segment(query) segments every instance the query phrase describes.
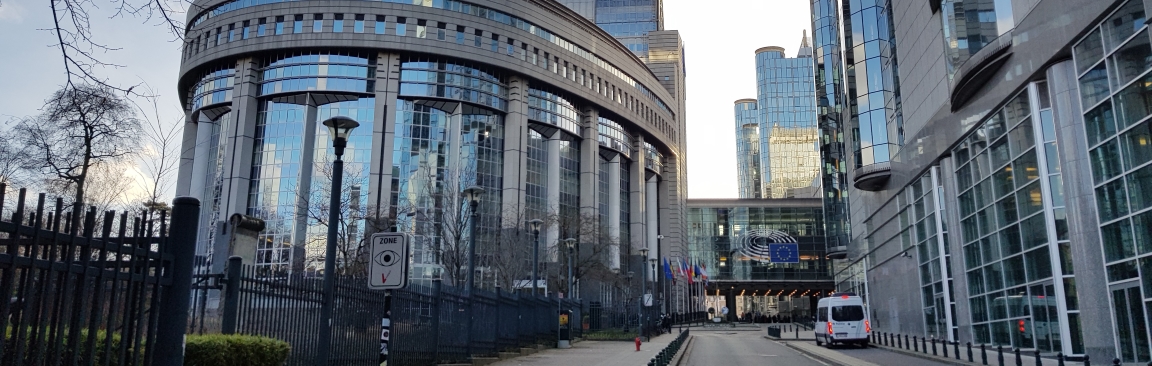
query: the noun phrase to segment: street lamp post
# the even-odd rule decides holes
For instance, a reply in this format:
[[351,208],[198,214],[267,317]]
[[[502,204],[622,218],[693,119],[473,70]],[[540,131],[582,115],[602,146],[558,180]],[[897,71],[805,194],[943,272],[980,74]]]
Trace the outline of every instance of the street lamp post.
[[352,130],[360,125],[357,121],[347,117],[337,116],[324,121],[323,125],[328,127],[336,158],[333,162],[333,170],[331,191],[323,284],[323,306],[321,310],[321,320],[319,332],[319,347],[315,361],[318,366],[326,365],[328,360],[332,329],[332,316],[334,308],[334,292],[336,274],[335,263],[338,228],[336,223],[339,221],[343,166],[342,156],[347,145],[347,140]]
[[640,331],[642,337],[644,333],[644,317],[643,308],[645,300],[645,296],[647,291],[647,269],[643,267],[647,267],[643,264],[646,261],[649,249],[645,248],[641,248],[639,251],[641,255],[641,263],[640,267],[641,271],[641,289],[640,300],[638,308],[640,319]]
[[527,221],[534,235],[533,247],[532,288],[533,297],[538,295],[538,283],[539,275],[538,277],[539,255],[539,241],[540,227],[543,221],[539,219],[533,219],[528,221]]
[[649,258],[648,260],[650,263],[653,276],[652,283],[653,281],[653,285],[652,292],[653,290],[652,298],[655,303],[655,293],[658,287],[658,282],[659,274],[656,269],[657,264],[658,260],[655,258]]
[[469,254],[468,269],[466,285],[466,293],[468,298],[469,308],[466,333],[468,358],[472,358],[472,344],[473,318],[475,317],[474,304],[474,294],[476,254],[476,223],[478,216],[477,212],[479,201],[485,190],[478,186],[472,186],[465,189],[463,193],[464,197],[470,208],[469,233]]
[[572,238],[568,238],[563,240],[564,241],[568,250],[568,268],[567,289],[570,298],[574,298],[573,295],[574,291],[573,276],[573,259],[575,246],[577,239]]

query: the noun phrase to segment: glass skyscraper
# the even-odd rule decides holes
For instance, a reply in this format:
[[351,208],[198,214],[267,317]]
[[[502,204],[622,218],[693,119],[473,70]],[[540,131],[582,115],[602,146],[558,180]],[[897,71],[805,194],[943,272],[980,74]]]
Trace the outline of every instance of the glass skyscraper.
[[[758,150],[752,148],[738,149],[738,159],[742,162],[738,167],[739,182],[760,182],[757,189],[740,189],[741,198],[757,198],[814,197],[819,186],[819,130],[816,119],[812,50],[805,35],[796,58],[786,58],[782,47],[765,47],[756,51],[757,98],[756,102]],[[742,100],[736,106],[737,124],[741,126],[737,133],[738,147],[751,134],[743,129],[746,125],[749,103]],[[742,163],[754,152],[758,153],[758,163]]]
[[649,32],[663,30],[662,7],[662,0],[560,0],[560,2],[592,21],[613,36],[644,61],[648,62],[649,50],[649,43],[648,36]]

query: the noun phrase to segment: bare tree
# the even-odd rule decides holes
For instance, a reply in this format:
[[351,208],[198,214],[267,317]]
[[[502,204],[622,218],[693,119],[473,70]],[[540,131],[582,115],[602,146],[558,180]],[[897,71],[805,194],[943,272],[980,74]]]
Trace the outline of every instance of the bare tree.
[[558,245],[553,249],[558,251],[556,257],[559,261],[554,275],[549,277],[549,287],[557,289],[562,292],[569,293],[573,290],[567,288],[567,268],[569,256],[572,257],[572,270],[574,282],[578,284],[582,281],[592,281],[606,283],[616,283],[621,282],[622,276],[616,271],[611,270],[608,265],[611,253],[611,247],[617,245],[617,241],[608,233],[607,228],[601,225],[598,215],[592,214],[571,213],[555,215],[555,219],[561,234],[561,238],[573,238],[578,239],[574,250],[570,253],[564,245]]
[[[522,207],[514,207],[506,210],[503,214],[501,220],[503,225],[501,229],[488,235],[487,246],[483,248],[484,262],[491,271],[497,285],[505,289],[513,289],[517,281],[531,278],[534,245],[541,245],[540,258],[548,258],[548,253],[544,243],[537,243],[535,234],[524,222],[537,217],[530,217],[529,211]],[[544,279],[546,275],[545,268],[540,266],[540,278]],[[546,220],[541,226],[542,233],[549,224],[551,220]]]
[[[178,167],[182,120],[184,116],[180,114],[180,119],[171,123],[165,123],[161,115],[161,110],[156,97],[147,97],[144,105],[136,104],[143,119],[141,124],[143,141],[145,145],[139,157],[139,168],[137,172],[140,179],[138,184],[145,195],[142,199],[141,206],[150,211],[165,210],[169,207],[167,196]],[[145,85],[147,94],[155,94],[153,90]]]
[[[140,124],[130,103],[117,95],[109,88],[90,85],[82,85],[57,91],[46,103],[43,113],[35,118],[25,119],[16,126],[16,131],[25,137],[24,145],[30,160],[28,167],[46,174],[52,179],[58,179],[72,190],[73,204],[80,206],[86,203],[87,184],[94,166],[105,164],[115,164],[136,151],[138,144]],[[73,220],[78,220],[81,208],[73,211]]]
[[4,128],[0,130],[0,184],[12,185],[20,183],[20,177],[24,167],[29,163],[26,155],[21,153],[17,139],[9,128]]
[[[47,29],[54,34],[57,43],[52,45],[60,50],[66,78],[65,88],[80,88],[86,85],[97,85],[129,94],[133,93],[134,86],[126,88],[114,87],[97,75],[98,68],[114,68],[123,66],[102,60],[98,55],[119,49],[97,40],[92,28],[90,11],[99,7],[93,0],[49,0],[54,25]],[[176,40],[182,39],[184,25],[177,19],[183,11],[183,0],[112,0],[114,12],[111,17],[133,17],[142,18],[144,22],[158,20]]]

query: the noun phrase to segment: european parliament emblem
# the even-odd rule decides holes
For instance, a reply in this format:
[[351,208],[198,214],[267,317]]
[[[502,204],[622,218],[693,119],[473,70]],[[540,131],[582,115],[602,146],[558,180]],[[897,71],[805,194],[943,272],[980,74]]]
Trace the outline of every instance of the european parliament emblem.
[[[798,247],[796,239],[784,232],[771,229],[748,228],[734,241],[739,253],[755,261],[763,263],[798,263]],[[778,252],[776,245],[789,245],[783,252]]]
[[771,261],[777,263],[799,263],[798,248],[798,244],[794,243],[773,243],[768,245],[771,257]]

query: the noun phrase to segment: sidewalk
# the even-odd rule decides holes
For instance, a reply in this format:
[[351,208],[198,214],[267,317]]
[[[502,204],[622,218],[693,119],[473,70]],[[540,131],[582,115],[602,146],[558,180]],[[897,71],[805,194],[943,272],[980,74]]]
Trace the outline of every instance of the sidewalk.
[[611,341],[583,341],[573,344],[570,349],[547,349],[537,353],[505,360],[490,364],[494,366],[533,366],[556,365],[607,366],[629,366],[646,365],[648,361],[675,339],[678,333],[660,335],[647,342],[642,343],[640,352],[635,351],[635,342]]
[[[973,345],[973,362],[968,362],[967,349],[967,345],[961,345],[960,348],[961,355],[959,360],[956,359],[955,348],[950,345],[948,350],[950,358],[943,357],[943,351],[941,348],[936,355],[932,355],[930,349],[927,353],[923,348],[918,352],[914,350],[907,350],[895,347],[879,345],[871,342],[870,346],[884,350],[941,362],[947,363],[958,366],[977,365],[982,365],[982,357],[978,346]],[[1021,354],[1021,365],[1036,365],[1036,360],[1031,351],[1023,351]],[[996,348],[986,348],[988,365],[998,365],[998,356]],[[1005,365],[1015,365],[1015,356],[1011,348],[1005,347],[1003,357]],[[1058,361],[1053,358],[1040,357],[1040,361],[1042,366],[1058,366]],[[1066,361],[1065,363],[1070,365],[1079,363],[1082,361]]]

